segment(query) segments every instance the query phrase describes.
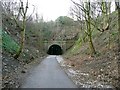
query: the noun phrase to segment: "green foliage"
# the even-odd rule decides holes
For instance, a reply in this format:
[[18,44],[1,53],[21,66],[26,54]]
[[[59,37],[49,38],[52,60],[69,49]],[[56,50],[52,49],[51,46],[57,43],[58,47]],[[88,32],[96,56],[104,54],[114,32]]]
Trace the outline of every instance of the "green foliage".
[[79,38],[75,43],[74,48],[73,46],[72,52],[74,52],[78,50],[79,50],[80,47],[82,43],[82,38]]
[[19,45],[9,36],[11,35],[6,34],[8,33],[3,30],[2,31],[2,47],[9,52],[13,54],[14,54],[18,51],[19,47]]
[[66,16],[61,16],[57,18],[56,21],[59,25],[63,26],[68,25],[68,26],[72,25],[74,20]]

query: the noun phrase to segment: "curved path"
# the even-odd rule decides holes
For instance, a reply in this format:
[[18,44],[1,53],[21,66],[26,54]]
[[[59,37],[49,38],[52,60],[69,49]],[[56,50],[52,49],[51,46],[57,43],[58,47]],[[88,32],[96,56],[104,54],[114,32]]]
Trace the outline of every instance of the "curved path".
[[74,84],[68,77],[66,74],[61,68],[57,61],[56,56],[49,56],[43,60],[38,66],[35,66],[37,67],[33,69],[31,73],[26,79],[21,87],[22,88],[77,88]]

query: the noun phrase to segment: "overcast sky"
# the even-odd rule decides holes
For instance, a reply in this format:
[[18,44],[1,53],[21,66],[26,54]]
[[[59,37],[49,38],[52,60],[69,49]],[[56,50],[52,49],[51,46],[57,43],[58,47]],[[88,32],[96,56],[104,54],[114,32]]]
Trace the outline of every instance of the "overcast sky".
[[[60,16],[70,16],[69,12],[70,14],[70,7],[74,4],[72,4],[71,0],[28,0],[30,4],[29,9],[30,11],[34,11],[31,9],[33,8],[32,5],[35,5],[35,7],[37,11],[40,16],[43,16],[44,20],[47,21],[54,20]],[[115,3],[112,3],[112,10],[113,12],[115,8],[113,4]],[[77,1],[79,0],[75,0],[73,1]],[[90,0],[93,1],[95,0]],[[22,0],[24,1],[26,0]],[[86,0],[82,0],[84,1]],[[112,1],[114,0],[110,0]]]
[[71,5],[71,1],[69,0],[29,0],[30,5],[31,3],[30,8],[32,4],[35,5],[36,8],[39,15],[43,16],[44,19],[48,21],[51,20],[55,20],[57,17],[62,16],[66,16],[67,15],[68,17],[69,13],[69,9]]

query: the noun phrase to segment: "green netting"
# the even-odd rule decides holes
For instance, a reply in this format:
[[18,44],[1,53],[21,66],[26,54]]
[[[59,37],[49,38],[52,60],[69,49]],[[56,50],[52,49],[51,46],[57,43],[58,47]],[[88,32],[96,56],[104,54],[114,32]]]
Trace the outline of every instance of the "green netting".
[[2,30],[0,26],[0,50],[2,50]]
[[7,34],[7,31],[6,33],[3,29],[2,32],[2,47],[7,51],[13,54],[16,53],[19,48],[19,45],[10,37],[11,36]]

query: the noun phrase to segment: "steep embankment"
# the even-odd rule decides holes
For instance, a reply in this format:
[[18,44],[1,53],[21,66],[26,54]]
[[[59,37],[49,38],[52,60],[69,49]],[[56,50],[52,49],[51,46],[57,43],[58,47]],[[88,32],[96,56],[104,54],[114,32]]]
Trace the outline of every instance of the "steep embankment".
[[30,68],[31,68],[37,64],[39,64],[41,60],[42,55],[40,51],[39,53],[38,50],[36,47],[32,46],[32,43],[31,45],[25,44],[24,52],[21,55],[18,59],[14,59],[13,56],[17,51],[19,47],[19,45],[7,32],[3,30],[2,32],[1,30],[2,34],[1,37],[2,35],[2,88],[18,88],[20,85],[23,78],[24,80],[25,75],[26,75],[30,72],[28,72]]
[[[82,37],[78,40],[71,50],[68,51],[64,56],[64,58],[65,60],[61,62],[63,66],[68,74],[79,87],[98,87],[102,88],[117,87],[118,77],[119,73],[118,72],[117,55],[116,57],[117,48],[117,44],[118,34],[116,20],[117,22],[117,13],[115,12],[111,14],[110,17],[112,19],[111,22],[109,29],[109,30],[102,33],[96,30],[94,30],[93,35],[93,41],[95,48],[97,52],[97,54],[93,57],[90,56],[89,51],[88,42],[83,42],[81,38],[83,38]],[[82,36],[82,35],[83,34],[79,35]]]

